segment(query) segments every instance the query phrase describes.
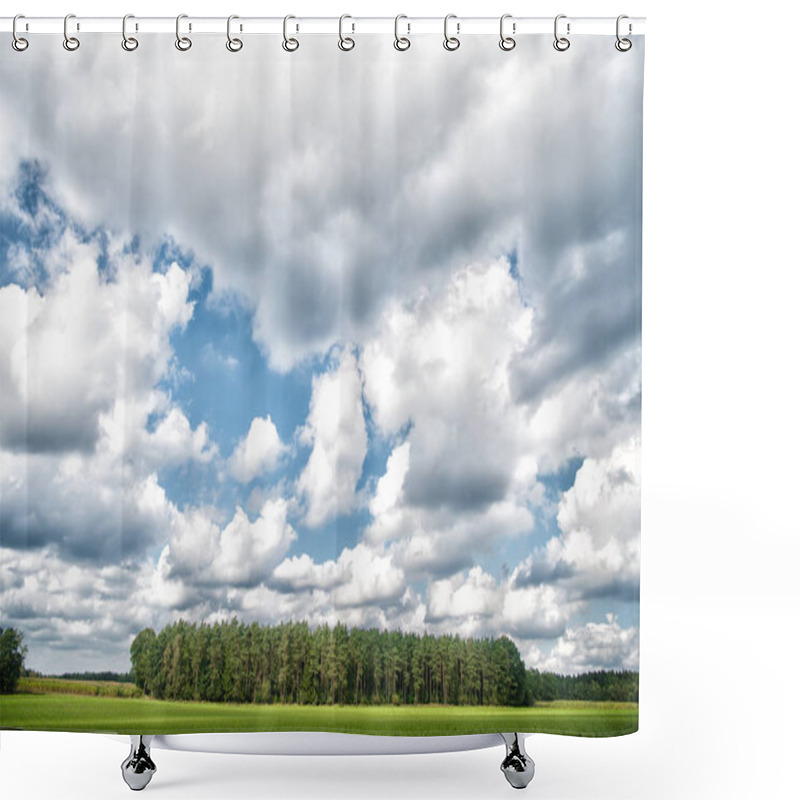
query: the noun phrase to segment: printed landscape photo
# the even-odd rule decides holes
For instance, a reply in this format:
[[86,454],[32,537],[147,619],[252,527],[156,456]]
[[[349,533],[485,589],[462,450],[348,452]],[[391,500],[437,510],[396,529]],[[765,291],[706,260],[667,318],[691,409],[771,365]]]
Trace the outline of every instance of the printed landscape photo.
[[[234,56],[212,37],[198,40],[187,57],[168,35],[154,35],[135,53],[124,53],[116,36],[100,36],[71,53],[58,40],[35,42],[46,58],[0,57],[0,622],[4,633],[0,727],[131,732],[310,730],[422,735],[514,730],[600,736],[630,733],[638,728],[641,388],[641,68],[624,69],[604,37],[590,37],[566,57],[535,36],[510,54],[478,36],[456,54],[422,38],[405,54],[380,37],[362,36],[349,54],[309,37],[293,55],[258,36]],[[551,120],[569,120],[554,139]]]

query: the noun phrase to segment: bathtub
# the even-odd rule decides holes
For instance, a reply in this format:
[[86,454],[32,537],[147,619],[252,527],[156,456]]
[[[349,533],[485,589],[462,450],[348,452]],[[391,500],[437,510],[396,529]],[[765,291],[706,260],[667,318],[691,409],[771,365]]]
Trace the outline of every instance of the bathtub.
[[266,732],[262,733],[207,733],[164,735],[130,735],[130,752],[121,765],[123,779],[132,790],[141,791],[149,784],[157,769],[152,753],[156,749],[204,753],[267,755],[333,755],[337,756],[360,755],[394,755],[457,752],[483,749],[504,744],[506,754],[499,767],[509,784],[516,789],[524,789],[534,777],[535,765],[525,749],[525,739],[529,734],[511,733],[441,736],[386,736],[316,732]]

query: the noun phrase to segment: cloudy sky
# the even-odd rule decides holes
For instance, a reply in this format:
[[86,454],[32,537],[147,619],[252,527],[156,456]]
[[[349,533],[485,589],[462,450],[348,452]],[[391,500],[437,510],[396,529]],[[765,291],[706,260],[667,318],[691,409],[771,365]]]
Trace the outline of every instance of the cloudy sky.
[[450,54],[436,37],[419,37],[407,53],[397,53],[386,36],[359,36],[354,51],[342,54],[331,36],[304,37],[297,53],[285,54],[274,37],[253,37],[237,55],[226,51],[223,37],[198,37],[187,54],[176,51],[173,36],[148,34],[134,53],[123,52],[117,35],[86,37],[76,53],[63,51],[60,36],[36,36],[25,54],[2,47],[0,68],[0,617],[25,632],[29,666],[42,670],[127,669],[129,642],[138,630],[177,619],[299,620],[513,638],[528,665],[565,672],[638,666],[641,355],[641,110],[643,44],[621,55],[610,37],[574,37],[569,52],[556,53],[550,37],[525,37],[507,54],[493,37],[471,37]]

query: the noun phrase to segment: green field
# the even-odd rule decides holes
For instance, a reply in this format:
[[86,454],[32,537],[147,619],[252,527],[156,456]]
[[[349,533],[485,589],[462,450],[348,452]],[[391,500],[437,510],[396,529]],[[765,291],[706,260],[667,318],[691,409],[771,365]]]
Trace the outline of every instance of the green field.
[[388,735],[444,735],[512,731],[595,736],[610,736],[632,733],[638,729],[638,703],[558,701],[540,704],[533,708],[449,706],[327,706],[228,704],[221,703],[160,701],[143,697],[115,696],[116,691],[132,693],[136,688],[129,684],[28,679],[21,682],[19,694],[0,696],[0,727],[8,729],[46,730],[135,734],[222,732],[291,731],[303,730]]

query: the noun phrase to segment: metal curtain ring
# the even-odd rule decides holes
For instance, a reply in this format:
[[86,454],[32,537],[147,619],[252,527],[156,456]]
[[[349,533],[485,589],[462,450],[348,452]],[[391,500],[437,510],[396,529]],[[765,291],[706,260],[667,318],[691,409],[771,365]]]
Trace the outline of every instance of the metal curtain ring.
[[[394,47],[399,51],[405,51],[409,49],[411,45],[410,37],[406,36],[402,37],[399,34],[399,21],[402,19],[407,19],[407,15],[401,14],[396,17],[394,29],[395,35]],[[407,23],[407,33],[410,33],[410,23]]]
[[123,17],[122,28],[122,41],[121,46],[127,51],[131,52],[137,49],[139,45],[138,39],[127,35],[127,20],[135,17],[131,14],[128,14]]
[[[513,50],[516,45],[516,41],[513,37],[505,35],[504,28],[505,20],[513,18],[511,14],[503,14],[500,20],[500,40],[499,45],[502,50],[507,51]],[[515,23],[512,29],[515,33]]]
[[282,48],[288,52],[295,52],[299,47],[299,42],[297,38],[292,37],[288,37],[288,21],[296,18],[292,15],[288,15],[284,18],[283,27],[283,39]]
[[[338,46],[343,51],[349,51],[355,48],[355,42],[353,38],[349,36],[344,38],[343,31],[343,24],[345,19],[352,19],[351,15],[345,14],[339,18],[339,39]],[[355,26],[353,22],[352,27],[353,31],[355,30]]]
[[187,14],[179,14],[176,19],[176,38],[175,45],[177,49],[183,52],[189,50],[192,46],[192,40],[188,37],[181,35],[180,28],[180,23],[181,19],[189,18]]
[[227,35],[226,48],[231,52],[239,52],[243,46],[242,40],[231,36],[231,24],[234,19],[239,19],[238,15],[232,15],[228,17],[226,31]]
[[[627,38],[621,38],[620,33],[620,24],[623,19],[629,19],[628,15],[621,15],[617,18],[616,25],[616,37],[615,48],[621,52],[626,52],[630,50],[632,46],[631,40]],[[631,27],[629,23],[629,34],[631,30]]]
[[17,26],[18,20],[26,18],[24,15],[19,14],[14,16],[12,26],[12,36],[13,34],[12,45],[13,49],[18,52],[22,52],[28,48],[29,44],[28,40],[18,35],[17,30]]
[[[559,20],[568,18],[564,14],[560,14],[555,17],[554,26],[554,48],[560,52],[563,52],[569,49],[570,45],[569,38],[559,36],[558,27]],[[567,34],[570,34],[570,23],[567,23]]]
[[75,18],[76,14],[67,14],[64,19],[64,37],[63,46],[67,51],[76,51],[80,45],[80,41],[75,37],[69,35],[68,30],[68,22],[70,18]]
[[[460,46],[460,40],[455,36],[450,36],[448,30],[449,20],[457,18],[455,14],[448,14],[444,20],[444,38],[443,47],[449,51],[456,51]],[[460,27],[460,23],[457,23],[457,32],[459,32]]]

